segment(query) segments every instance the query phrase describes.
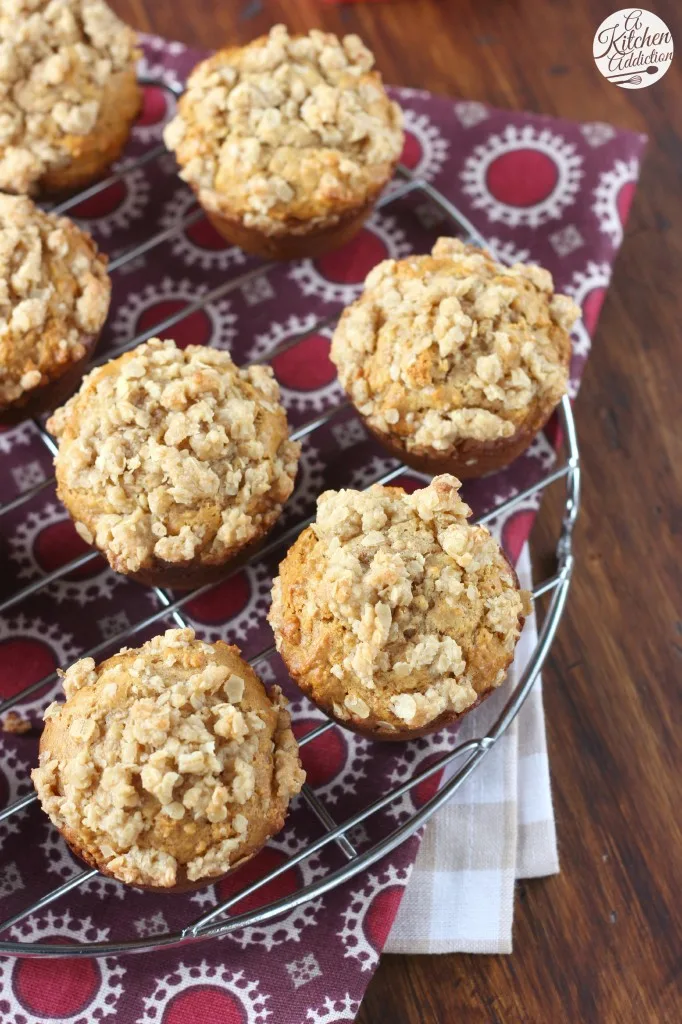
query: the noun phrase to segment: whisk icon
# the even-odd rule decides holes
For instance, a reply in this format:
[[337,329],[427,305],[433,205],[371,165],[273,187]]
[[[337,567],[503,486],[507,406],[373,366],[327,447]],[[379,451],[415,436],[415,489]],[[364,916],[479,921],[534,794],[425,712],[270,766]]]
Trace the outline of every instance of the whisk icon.
[[[633,85],[639,85],[642,81],[642,77],[640,74],[636,74],[629,77],[623,77],[623,72],[620,75],[608,76],[608,80],[615,81],[615,84],[624,85],[632,84]],[[659,67],[655,65],[650,65],[646,68],[645,73],[651,75],[657,73]]]

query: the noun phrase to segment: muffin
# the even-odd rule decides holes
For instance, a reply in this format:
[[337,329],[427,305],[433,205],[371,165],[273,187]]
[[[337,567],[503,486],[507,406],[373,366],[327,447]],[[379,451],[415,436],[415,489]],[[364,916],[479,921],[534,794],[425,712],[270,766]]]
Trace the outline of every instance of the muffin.
[[401,109],[387,97],[379,72],[371,70],[375,58],[355,34],[339,39],[315,29],[305,36],[290,36],[282,24],[244,47],[228,47],[199,64],[190,76],[176,116],[165,129],[165,145],[176,154],[182,178],[189,183],[216,229],[228,240],[248,252],[274,260],[317,256],[348,241],[360,228],[396,166],[403,144]]
[[108,313],[111,285],[106,269],[107,257],[99,253],[91,237],[67,218],[43,212],[28,198],[0,194],[0,424],[9,425],[51,409],[68,398],[78,385]]
[[136,80],[136,61],[140,55],[134,31],[119,20],[103,0],[0,0],[0,190],[18,193],[50,192],[77,189],[100,177],[121,153],[141,104],[141,92]]
[[236,367],[228,353],[201,346],[176,347],[174,341],[153,339],[89,373],[78,392],[46,424],[60,444],[55,460],[58,495],[71,515],[82,538],[99,548],[115,570],[149,585],[190,588],[222,578],[240,553],[260,540],[275,523],[294,486],[300,445],[289,440],[286,415],[279,401],[279,389],[269,366]]
[[53,702],[45,712],[45,727],[40,741],[39,766],[31,774],[42,807],[71,847],[88,865],[129,885],[178,892],[205,885],[250,860],[283,825],[291,797],[299,791],[305,778],[284,700],[276,686],[269,693],[235,646],[197,641],[191,629],[174,629],[134,650],[126,648],[99,665],[85,657],[62,674],[66,703]]
[[579,314],[579,307],[568,297],[554,293],[550,272],[534,265],[502,266],[485,251],[454,238],[440,238],[430,254],[382,262],[368,274],[362,296],[343,312],[333,338],[331,354],[342,385],[370,430],[390,452],[414,468],[429,473],[450,472],[461,478],[480,476],[507,465],[526,449],[566,392],[571,345],[569,331]]
[[383,740],[404,740],[434,731],[468,712],[504,681],[528,608],[528,593],[520,591],[514,569],[487,528],[466,523],[471,511],[459,498],[460,481],[449,475],[436,477],[427,487],[408,495],[399,487],[374,486],[365,491],[327,491],[318,499],[317,520],[303,532],[288,553],[274,582],[269,616],[279,653],[300,689],[326,713],[348,727]]

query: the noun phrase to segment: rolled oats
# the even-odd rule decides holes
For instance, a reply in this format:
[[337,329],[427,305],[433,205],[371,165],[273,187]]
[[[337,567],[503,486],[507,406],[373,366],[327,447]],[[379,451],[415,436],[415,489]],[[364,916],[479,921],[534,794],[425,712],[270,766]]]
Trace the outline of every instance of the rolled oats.
[[164,131],[165,144],[177,154],[182,176],[196,189],[203,206],[218,212],[224,210],[242,218],[245,225],[274,234],[292,230],[297,223],[335,222],[344,209],[364,203],[382,189],[403,146],[401,109],[387,98],[379,74],[371,70],[375,59],[357,36],[338,37],[315,29],[305,36],[290,36],[283,25],[277,25],[267,35],[242,48],[225,49],[198,65],[190,76],[177,114]]
[[99,254],[91,238],[68,219],[43,212],[28,198],[0,194],[0,406],[10,404],[29,391],[57,376],[85,354],[84,341],[100,332],[108,311],[111,287],[106,268],[106,258]]
[[430,255],[383,261],[368,274],[363,295],[344,312],[335,332],[330,353],[343,387],[373,428],[400,438],[408,449],[424,448],[445,452],[460,440],[491,441],[512,436],[537,404],[553,408],[566,391],[570,346],[569,331],[580,312],[574,301],[562,295],[554,295],[551,274],[542,268],[518,263],[509,268],[497,263],[486,253],[457,239],[440,238]]
[[95,129],[107,84],[113,75],[133,66],[139,54],[135,33],[118,18],[103,0],[0,0],[0,189],[16,192],[31,192],[45,172],[70,162],[74,146],[74,136],[85,136]]
[[[33,779],[43,807],[54,823],[122,880],[135,884],[174,886],[181,865],[190,881],[226,872],[263,825],[252,816],[256,813],[266,822],[274,804],[281,817],[291,795],[299,791],[303,778],[287,714],[277,693],[273,705],[246,664],[241,671],[250,676],[247,688],[235,673],[236,649],[199,642],[191,629],[174,629],[146,643],[139,651],[124,651],[95,669],[91,658],[75,664],[63,676],[66,704],[53,703],[46,713],[47,731]],[[242,682],[242,694],[235,703],[234,679]],[[163,823],[164,817],[177,825],[177,832]],[[182,835],[195,837],[188,848]]]
[[470,509],[459,497],[459,480],[442,474],[428,486],[409,495],[398,488],[375,486],[366,491],[328,491],[319,496],[316,522],[306,530],[288,554],[274,583],[270,616],[277,645],[294,677],[308,694],[342,719],[374,719],[394,727],[422,727],[448,711],[462,712],[476,702],[480,694],[500,684],[514,651],[526,605],[511,567],[487,528],[467,524]]
[[273,523],[293,488],[300,446],[288,440],[286,416],[279,402],[279,388],[269,367],[237,368],[228,353],[201,346],[178,349],[173,341],[154,339],[87,375],[79,392],[51,417],[48,426],[61,444],[55,462],[60,496],[71,513],[82,536],[90,535],[119,572],[133,572],[157,559],[170,563],[219,561],[264,532]]

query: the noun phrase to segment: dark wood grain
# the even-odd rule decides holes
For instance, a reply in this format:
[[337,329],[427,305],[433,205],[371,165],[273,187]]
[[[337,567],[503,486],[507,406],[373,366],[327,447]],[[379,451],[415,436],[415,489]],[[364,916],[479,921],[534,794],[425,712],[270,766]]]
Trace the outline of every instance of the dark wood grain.
[[[682,291],[682,57],[678,54],[664,79],[643,91],[620,90],[598,76],[591,57],[592,36],[600,21],[619,5],[612,0],[572,3],[525,0],[428,0],[334,7],[315,0],[114,0],[113,6],[136,27],[205,47],[250,40],[281,19],[300,31],[315,26],[358,33],[371,45],[387,81],[576,119],[603,120],[650,134],[643,175],[576,409],[584,459],[584,505],[577,537],[578,567],[568,610],[545,674],[549,740],[562,867],[560,877],[519,885],[513,956],[384,957],[357,1018],[363,1024],[437,1024],[491,1022],[545,1024],[674,1024],[682,1020],[682,831],[680,825],[682,614],[680,571],[682,428],[680,413]],[[542,563],[552,547],[559,497],[549,496],[534,535],[536,556]],[[682,48],[682,21],[678,2],[648,4],[665,19]]]

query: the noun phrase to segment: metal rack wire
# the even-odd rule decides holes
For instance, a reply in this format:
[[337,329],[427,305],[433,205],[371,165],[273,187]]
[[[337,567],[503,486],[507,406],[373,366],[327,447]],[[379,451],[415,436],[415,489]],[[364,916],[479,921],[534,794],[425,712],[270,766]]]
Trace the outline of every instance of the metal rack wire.
[[[0,953],[23,956],[75,957],[143,952],[203,940],[270,920],[337,887],[385,856],[422,826],[455,792],[488,754],[518,714],[541,669],[553,641],[566,601],[573,567],[572,534],[579,510],[580,488],[579,452],[570,401],[565,396],[559,408],[565,451],[565,462],[533,485],[476,520],[486,524],[561,479],[565,482],[565,505],[556,549],[557,569],[553,576],[534,587],[533,598],[551,594],[535,648],[523,673],[494,724],[486,734],[457,745],[425,769],[338,824],[310,786],[306,785],[301,796],[323,827],[324,833],[278,866],[174,933],[114,942],[52,944],[0,940]],[[454,761],[462,762],[447,783],[404,823],[360,853],[349,838],[353,830]],[[341,850],[345,863],[295,892],[256,909],[229,916],[229,911],[240,901],[333,842]],[[442,212],[458,232],[479,245],[487,244],[466,217],[439,191],[401,166],[397,173],[402,182],[379,200],[378,207],[386,207],[410,193],[419,193]],[[160,588],[153,588],[159,602],[159,609],[81,654],[95,657],[170,616],[180,626],[188,625],[181,611],[186,604],[214,588],[214,583],[177,597]],[[265,262],[207,292],[147,330],[101,356],[96,364],[107,360],[168,329],[182,319],[266,272],[273,265]],[[54,903],[98,874],[94,869],[84,870],[0,923],[0,936],[32,914]],[[0,615],[53,582],[68,575],[99,556],[94,549],[45,574],[0,602]],[[112,273],[189,227],[203,215],[195,209],[178,222],[110,261],[109,268]],[[160,157],[166,150],[161,146],[151,149],[104,180],[52,208],[61,214],[113,184],[134,170]],[[289,544],[309,522],[310,518],[289,528],[262,547],[252,561],[261,560]],[[349,406],[346,401],[299,426],[291,435],[294,440],[308,436]],[[0,703],[0,716],[57,678],[53,672]],[[338,312],[290,338],[267,354],[268,361],[336,320]],[[47,479],[0,507],[0,516],[19,508],[55,481]],[[38,798],[31,792],[0,811],[0,823],[33,804]],[[302,747],[339,724],[326,720],[298,740]],[[39,421],[33,421],[44,444],[53,455],[57,446]],[[387,484],[406,470],[401,464],[373,482]],[[273,644],[249,659],[252,666],[270,657],[274,652]],[[176,90],[156,81],[141,83],[165,88],[175,95]]]

